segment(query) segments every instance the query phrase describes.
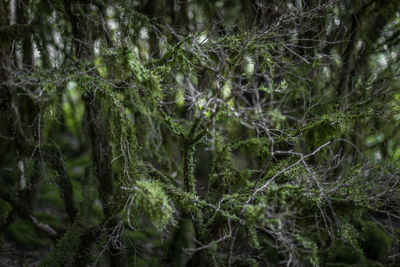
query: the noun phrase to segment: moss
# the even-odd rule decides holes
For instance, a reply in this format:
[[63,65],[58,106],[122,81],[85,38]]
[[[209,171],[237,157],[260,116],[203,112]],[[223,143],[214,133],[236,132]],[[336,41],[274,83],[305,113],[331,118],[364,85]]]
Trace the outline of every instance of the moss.
[[[366,221],[359,219],[355,220],[355,225],[358,229],[358,235],[353,233],[351,238],[342,235],[343,240],[347,242],[345,243],[341,241],[335,243],[328,253],[327,262],[331,263],[354,264],[366,266],[377,266],[376,261],[383,263],[388,260],[388,256],[390,256],[393,239],[387,234],[375,223],[371,221]],[[355,238],[359,239],[356,241],[352,240]],[[356,245],[352,244],[357,241]],[[353,232],[357,230],[353,229]]]
[[134,263],[134,266],[141,267],[156,267],[161,266],[161,264],[160,259],[158,259],[154,257],[149,257],[145,258],[141,257],[131,256],[130,262]]
[[215,153],[212,161],[211,172],[209,175],[208,188],[208,196],[209,200],[217,200],[221,194],[232,193],[242,189],[249,181],[252,174],[252,170],[246,169],[240,170],[241,168],[238,163],[234,159],[232,150],[239,150],[241,147],[244,151],[243,155],[254,152],[258,153],[261,148],[265,147],[264,140],[257,142],[255,138],[252,138],[237,142],[230,145],[225,145],[222,141],[222,137],[217,136],[214,143],[215,147]]
[[256,260],[251,258],[247,258],[245,259],[237,259],[233,261],[233,265],[239,267],[254,267],[259,266]]
[[254,154],[261,159],[264,160],[269,156],[270,152],[269,140],[267,138],[263,137],[258,137],[254,138],[251,138],[237,142],[231,145],[232,150],[234,150],[242,147],[245,148],[245,152],[248,154]]
[[188,219],[180,219],[178,227],[175,231],[173,237],[170,242],[169,246],[169,250],[167,256],[170,260],[171,266],[186,266],[187,261],[189,257],[189,255],[183,252],[181,248],[189,248],[194,246],[193,236],[195,236],[195,230],[192,221]]
[[319,266],[320,264],[320,259],[318,253],[318,247],[316,243],[312,240],[306,237],[299,235],[295,235],[296,238],[300,245],[308,251],[308,252],[305,258],[305,262],[307,261],[313,266]]
[[200,214],[201,208],[202,210],[205,206],[206,208],[206,203],[198,198],[195,194],[182,191],[182,190],[176,188],[166,187],[166,190],[168,190],[168,195],[172,198],[173,202],[177,204],[180,210],[186,211],[190,211],[193,216],[196,215]]
[[126,209],[129,224],[133,226],[138,226],[145,225],[147,221],[152,224],[157,229],[161,231],[163,229],[169,224],[174,224],[175,222],[173,216],[175,210],[167,195],[165,193],[159,182],[146,180],[139,180],[134,184],[130,190],[131,194],[128,201]]
[[183,165],[184,177],[184,181],[185,191],[188,192],[194,193],[195,191],[195,176],[194,178],[195,162],[194,156],[195,150],[195,145],[187,145],[189,146],[184,148],[184,155],[183,159],[184,161]]
[[369,259],[376,260],[383,262],[388,259],[389,254],[390,255],[393,239],[375,223],[370,221],[361,221],[360,219],[359,224],[361,227],[361,239],[360,244],[365,254]]
[[78,225],[74,225],[71,230],[68,231],[59,241],[56,246],[51,252],[45,261],[38,266],[43,267],[53,267],[64,266],[69,263],[72,263],[74,260],[81,243],[81,238],[85,231],[84,228]]
[[339,243],[332,249],[330,257],[328,259],[329,262],[331,262],[349,264],[359,264],[365,262],[365,257],[358,251],[357,251],[352,247],[348,245],[342,244],[344,243]]
[[256,249],[261,249],[261,247],[259,241],[259,237],[257,233],[257,231],[254,227],[250,226],[248,226],[247,229],[248,242],[250,245],[252,247]]
[[62,227],[62,222],[54,215],[47,213],[41,212],[37,212],[35,215],[39,221],[52,227],[53,228],[58,229]]
[[145,231],[140,230],[136,231],[127,229],[125,232],[125,236],[128,240],[133,241],[146,241],[148,239],[148,235],[145,232]]
[[263,225],[265,222],[265,213],[266,205],[265,203],[261,203],[257,205],[247,205],[244,210],[244,217],[245,215],[247,221],[250,223],[261,225]]
[[10,225],[7,229],[5,233],[5,237],[18,243],[18,245],[23,247],[26,249],[33,249],[51,245],[51,241],[45,238],[39,233],[37,233],[34,227],[30,221],[24,220],[19,218]]
[[343,113],[336,113],[332,114],[326,114],[317,120],[309,124],[302,130],[306,137],[307,142],[310,146],[312,144],[315,146],[319,146],[332,139],[337,138],[344,134],[348,133],[350,130],[349,122],[350,120],[350,116]]
[[50,202],[52,207],[56,207],[58,209],[63,210],[65,209],[63,200],[62,199],[57,189],[54,185],[45,182],[45,183],[40,184],[38,197],[36,201],[36,204],[45,206],[49,206]]

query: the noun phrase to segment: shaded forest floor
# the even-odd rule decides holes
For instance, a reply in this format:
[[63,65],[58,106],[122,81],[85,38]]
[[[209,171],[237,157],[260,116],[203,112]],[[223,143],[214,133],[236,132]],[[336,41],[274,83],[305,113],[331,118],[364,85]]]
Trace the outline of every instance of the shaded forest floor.
[[50,250],[50,247],[46,248],[45,247],[41,248],[27,249],[18,244],[14,241],[3,239],[0,248],[0,267],[9,267],[32,266],[36,266],[46,257]]

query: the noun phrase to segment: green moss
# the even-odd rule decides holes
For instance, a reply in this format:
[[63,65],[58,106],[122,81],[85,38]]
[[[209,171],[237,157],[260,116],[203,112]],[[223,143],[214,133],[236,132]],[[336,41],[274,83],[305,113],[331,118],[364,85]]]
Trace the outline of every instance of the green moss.
[[145,241],[149,238],[145,231],[139,230],[140,231],[129,230],[129,229],[125,231],[125,237],[130,241]]
[[51,241],[45,238],[39,233],[37,233],[34,227],[30,221],[24,220],[19,218],[10,225],[7,229],[5,233],[5,237],[12,240],[16,242],[21,246],[27,249],[32,249],[39,248],[45,246],[49,246],[51,243]]
[[156,229],[160,231],[165,228],[169,224],[174,224],[173,214],[175,210],[172,204],[159,182],[146,180],[139,180],[128,190],[131,194],[128,200],[126,210],[129,224],[133,226],[142,226],[148,223],[152,224]]
[[[377,265],[376,261],[383,263],[388,260],[388,257],[391,253],[393,239],[387,234],[374,222],[357,219],[355,222],[356,229],[349,225],[345,226],[341,237],[344,241],[336,241],[328,253],[327,262],[331,263],[354,264],[365,266],[375,266]],[[345,230],[348,229],[351,233]],[[336,264],[331,266],[337,266]]]
[[184,156],[183,160],[184,160],[183,166],[184,176],[184,181],[185,191],[193,193],[195,192],[195,176],[194,178],[195,162],[194,156],[195,150],[195,145],[187,145],[189,146],[184,148]]
[[312,144],[315,146],[319,146],[332,139],[337,138],[344,134],[348,133],[350,130],[350,126],[349,124],[350,120],[350,116],[343,113],[335,113],[333,114],[325,114],[319,119],[311,123],[304,127],[302,131],[304,132],[308,144]]
[[261,249],[258,236],[257,231],[254,226],[248,226],[247,228],[248,242],[250,246],[257,249]]
[[328,260],[330,262],[340,263],[347,264],[360,264],[366,261],[364,256],[358,251],[357,251],[352,247],[343,243],[337,243],[334,248],[332,248],[331,254]]
[[306,255],[305,260],[309,262],[312,266],[319,266],[320,264],[320,259],[318,253],[318,247],[316,243],[312,240],[304,236],[299,235],[295,235],[296,238],[300,245],[304,248],[309,252],[309,255]]
[[81,238],[85,231],[81,226],[75,225],[68,231],[58,242],[55,248],[51,252],[45,261],[38,266],[43,267],[52,267],[65,266],[69,263],[72,263],[76,256],[76,254],[81,243]]
[[265,222],[265,214],[266,204],[259,204],[257,205],[247,205],[244,210],[244,215],[249,223],[252,223],[256,225],[263,225]]
[[387,260],[392,248],[393,239],[375,223],[371,221],[363,221],[359,220],[359,224],[361,227],[361,239],[360,244],[365,254],[369,259],[381,261],[381,262]]
[[52,227],[53,228],[58,229],[62,227],[62,223],[58,217],[57,219],[57,216],[47,213],[41,212],[37,212],[35,215],[39,221]]
[[141,267],[157,267],[161,266],[161,264],[160,259],[158,259],[154,257],[149,257],[145,258],[141,257],[134,257],[133,255],[129,261],[134,263],[134,266]]
[[251,138],[237,142],[231,145],[232,150],[234,150],[240,148],[245,148],[246,154],[254,154],[258,157],[264,160],[268,157],[270,150],[269,144],[269,140],[264,137],[260,137],[262,138],[256,137],[258,138]]
[[63,200],[60,196],[59,192],[56,187],[56,186],[50,183],[46,182],[45,182],[40,185],[38,197],[36,201],[36,204],[41,205],[48,206],[51,204],[52,207],[56,207],[58,209],[63,210],[65,209]]

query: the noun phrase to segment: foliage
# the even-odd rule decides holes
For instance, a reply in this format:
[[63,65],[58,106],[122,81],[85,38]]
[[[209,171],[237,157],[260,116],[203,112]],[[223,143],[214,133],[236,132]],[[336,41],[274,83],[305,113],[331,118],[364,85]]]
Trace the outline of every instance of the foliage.
[[400,7],[391,1],[192,1],[147,0],[83,1],[0,1],[0,231],[3,243],[15,242],[21,250],[47,248],[51,253],[41,256],[42,266],[159,266],[333,266],[337,264],[399,265],[400,187],[399,73]]

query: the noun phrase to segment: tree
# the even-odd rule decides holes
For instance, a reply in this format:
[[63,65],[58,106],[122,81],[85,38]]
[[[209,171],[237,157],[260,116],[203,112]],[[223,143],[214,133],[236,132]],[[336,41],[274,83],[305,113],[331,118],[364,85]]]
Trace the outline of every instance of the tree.
[[[23,252],[31,246],[49,248],[49,253],[40,257],[41,266],[150,266],[225,266],[326,265],[338,263],[373,265],[399,263],[400,192],[399,181],[400,138],[399,123],[399,79],[400,7],[393,1],[163,1],[159,0],[117,1],[58,1],[0,0],[1,153],[0,226],[4,244],[15,240]],[[22,229],[30,229],[37,240],[26,240],[21,234]]]

